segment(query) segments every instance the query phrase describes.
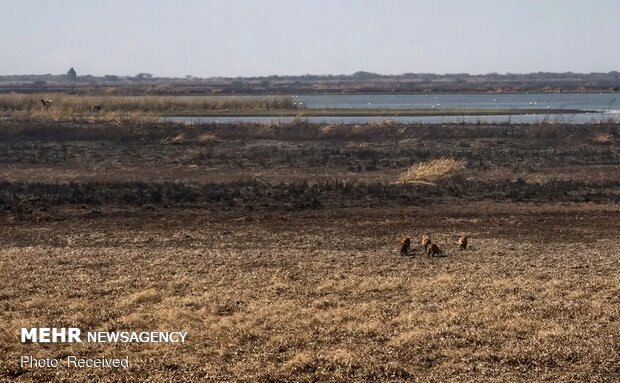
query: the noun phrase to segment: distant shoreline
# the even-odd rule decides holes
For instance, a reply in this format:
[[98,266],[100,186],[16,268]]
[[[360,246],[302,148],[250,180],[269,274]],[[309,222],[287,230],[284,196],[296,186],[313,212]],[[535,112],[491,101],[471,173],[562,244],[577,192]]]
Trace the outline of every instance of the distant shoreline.
[[543,72],[520,74],[502,74],[492,73],[477,75],[471,75],[466,73],[444,74],[422,73],[406,73],[398,75],[383,75],[367,72],[358,72],[348,75],[318,75],[243,77],[177,78],[156,77],[148,73],[141,73],[134,76],[95,76],[78,74],[72,79],[67,75],[0,75],[0,93],[16,92],[21,93],[61,92],[74,94],[109,95],[262,95],[355,94],[404,94],[454,93],[471,94],[567,93],[615,93],[620,91],[620,71],[611,71],[607,73],[559,73]]
[[253,111],[246,112],[237,110],[229,112],[216,111],[210,112],[185,112],[163,113],[162,116],[167,117],[268,117],[351,117],[373,116],[382,117],[407,116],[430,116],[491,115],[513,115],[536,114],[569,114],[598,113],[598,111],[590,110],[564,109],[465,109],[461,110],[457,109],[334,109],[327,108],[317,109],[309,109],[299,110],[275,110]]
[[[24,86],[8,87],[0,85],[0,94],[19,94],[58,93],[73,95],[114,96],[132,96],[139,97],[143,96],[182,97],[233,97],[256,96],[333,96],[354,95],[358,96],[369,95],[375,96],[386,95],[394,96],[399,95],[405,96],[414,95],[453,95],[457,94],[468,95],[500,95],[527,94],[531,95],[540,94],[620,94],[620,90],[600,89],[595,88],[587,89],[548,90],[536,89],[524,91],[503,90],[499,91],[491,90],[441,90],[419,91],[396,91],[392,92],[379,90],[375,91],[349,91],[345,92],[336,90],[332,91],[308,91],[304,90],[278,91],[267,92],[260,90],[220,92],[188,92],[184,91],[172,92],[149,91],[143,92],[143,89],[126,86],[113,87],[101,86],[90,87],[86,86],[68,87],[30,87]],[[110,87],[119,89],[110,91]]]

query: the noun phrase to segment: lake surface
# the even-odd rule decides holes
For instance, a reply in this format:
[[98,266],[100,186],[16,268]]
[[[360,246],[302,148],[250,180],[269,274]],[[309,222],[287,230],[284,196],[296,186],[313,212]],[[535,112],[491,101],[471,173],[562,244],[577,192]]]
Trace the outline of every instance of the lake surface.
[[[293,96],[297,105],[306,109],[430,109],[434,110],[449,109],[562,109],[595,111],[588,113],[542,114],[465,116],[357,116],[353,117],[335,116],[315,116],[303,117],[302,120],[312,123],[360,123],[389,121],[395,123],[509,123],[538,123],[542,122],[579,124],[596,123],[603,121],[620,122],[620,93],[525,93],[523,94],[426,94],[404,95],[305,95]],[[182,116],[163,118],[167,120],[177,122],[204,123],[233,123],[237,122],[256,123],[285,123],[294,121],[295,117],[234,116],[197,117]]]
[[530,94],[426,94],[404,95],[307,95],[293,96],[297,102],[308,108],[356,108],[399,109],[547,109],[566,109],[579,110],[614,111],[620,114],[620,93],[532,93]]

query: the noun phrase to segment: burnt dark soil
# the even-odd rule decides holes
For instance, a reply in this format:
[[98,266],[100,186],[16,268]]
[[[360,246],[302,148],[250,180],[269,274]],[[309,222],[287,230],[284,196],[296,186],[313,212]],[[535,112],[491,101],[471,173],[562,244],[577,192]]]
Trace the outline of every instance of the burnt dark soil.
[[[0,380],[28,382],[136,381],[237,382],[530,382],[534,381],[615,382],[620,381],[620,143],[620,131],[617,125],[569,126],[468,126],[322,125],[226,126],[154,124],[55,123],[0,121],[0,324]],[[19,344],[19,328],[36,326],[79,327],[84,331],[188,331],[188,342],[182,345],[68,344]],[[465,173],[436,183],[401,184],[398,177],[410,166],[442,157],[465,160]],[[19,357],[60,358],[69,355],[94,358],[129,357],[130,369],[20,368]],[[418,243],[427,234],[444,252],[445,257],[427,257]],[[412,237],[413,247],[406,257],[399,254],[400,235]],[[455,239],[464,234],[470,237],[469,249],[459,252]]]

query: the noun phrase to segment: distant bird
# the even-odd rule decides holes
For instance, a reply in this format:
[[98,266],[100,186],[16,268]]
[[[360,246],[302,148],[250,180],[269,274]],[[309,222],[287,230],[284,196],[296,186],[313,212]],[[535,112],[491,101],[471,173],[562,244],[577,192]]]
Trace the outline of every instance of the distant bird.
[[46,100],[42,99],[40,100],[43,106],[47,106],[51,104],[54,101],[50,99]]
[[426,236],[428,235],[423,235],[421,241],[422,246],[427,250],[428,248],[431,244],[432,243],[430,237]]
[[468,237],[465,235],[461,235],[456,243],[458,245],[459,245],[460,250],[466,250],[466,249],[468,245]]
[[439,248],[437,244],[431,243],[427,248],[427,255],[430,256],[442,256],[444,255],[443,251]]
[[411,243],[411,241],[409,237],[402,237],[401,235],[400,247],[401,245],[400,251],[400,255],[402,256],[406,256],[409,250]]

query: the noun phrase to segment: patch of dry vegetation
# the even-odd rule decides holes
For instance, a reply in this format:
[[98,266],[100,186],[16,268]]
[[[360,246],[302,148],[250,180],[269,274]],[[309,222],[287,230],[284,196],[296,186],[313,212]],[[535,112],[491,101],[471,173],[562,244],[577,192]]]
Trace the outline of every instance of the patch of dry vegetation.
[[447,158],[442,159],[436,159],[428,162],[424,162],[413,165],[400,176],[400,181],[404,183],[422,183],[435,184],[438,182],[443,180],[454,179],[463,175],[466,168],[465,161]]
[[129,123],[142,123],[155,122],[157,118],[144,112],[136,111],[108,111],[89,114],[79,113],[70,109],[50,108],[45,108],[36,110],[15,112],[11,114],[12,118],[19,120],[33,120],[51,122],[66,122],[71,121],[83,123],[84,122],[88,123],[103,122],[119,125]]
[[592,139],[592,142],[596,144],[609,145],[613,144],[615,142],[615,138],[613,134],[607,133],[598,133],[600,134],[596,134]]
[[[236,112],[282,110],[295,109],[292,98],[283,96],[211,96],[199,97],[161,96],[126,97],[116,96],[89,96],[61,94],[0,94],[0,112],[18,119],[35,119],[57,121],[69,121],[74,119],[83,118],[89,120],[138,120],[147,116],[158,116],[164,114],[185,113],[189,114],[212,111],[227,111]],[[40,100],[53,100],[45,105]]]

